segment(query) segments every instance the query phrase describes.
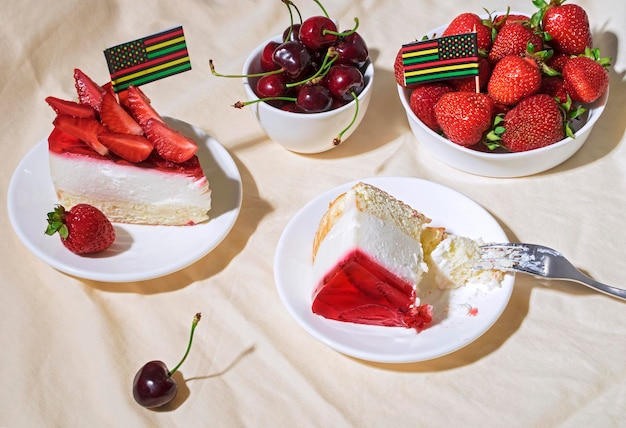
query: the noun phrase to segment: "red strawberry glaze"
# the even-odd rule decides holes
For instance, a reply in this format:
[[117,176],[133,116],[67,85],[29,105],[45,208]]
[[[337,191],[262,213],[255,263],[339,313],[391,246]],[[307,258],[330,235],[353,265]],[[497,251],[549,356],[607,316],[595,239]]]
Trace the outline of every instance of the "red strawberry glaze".
[[194,156],[190,159],[181,163],[174,163],[161,158],[154,150],[146,160],[138,163],[131,163],[111,153],[105,156],[99,154],[77,138],[64,132],[54,128],[48,138],[49,150],[56,153],[61,154],[67,153],[70,154],[88,156],[92,158],[104,161],[113,162],[119,165],[130,165],[141,168],[152,169],[156,169],[168,173],[179,173],[199,179],[205,178],[197,156]]
[[314,291],[312,309],[314,313],[329,319],[368,325],[413,328],[420,332],[432,322],[432,307],[427,304],[415,306],[416,295],[413,285],[397,277],[358,249],[354,249],[328,273]]

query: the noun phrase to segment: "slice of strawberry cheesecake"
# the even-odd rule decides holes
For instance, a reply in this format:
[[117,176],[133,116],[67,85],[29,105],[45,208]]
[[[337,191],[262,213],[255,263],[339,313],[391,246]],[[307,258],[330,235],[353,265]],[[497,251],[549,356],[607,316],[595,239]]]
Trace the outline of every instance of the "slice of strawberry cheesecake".
[[113,94],[109,84],[101,86],[77,69],[74,74],[78,98],[76,102],[49,97],[45,100],[57,113],[52,131],[48,138],[51,177],[60,203],[68,208],[80,203],[86,203],[97,207],[113,222],[159,225],[191,225],[207,221],[211,203],[211,189],[196,154],[197,144],[167,124],[151,105],[149,98],[139,88],[131,87],[123,94]]
[[320,222],[313,244],[313,275],[315,279],[312,308],[313,313],[330,319],[361,324],[413,328],[420,332],[432,322],[432,309],[430,305],[420,304],[418,284],[427,269],[420,238],[425,227],[430,221],[427,217],[377,187],[360,182],[334,200]]

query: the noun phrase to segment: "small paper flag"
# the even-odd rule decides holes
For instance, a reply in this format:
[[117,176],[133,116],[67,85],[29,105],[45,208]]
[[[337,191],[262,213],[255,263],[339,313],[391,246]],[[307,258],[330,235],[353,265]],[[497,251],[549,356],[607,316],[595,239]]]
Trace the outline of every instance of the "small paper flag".
[[430,81],[441,80],[467,76],[478,75],[478,49],[476,32],[448,36],[410,43],[402,46],[402,60],[405,85]]
[[114,91],[119,92],[131,85],[138,86],[192,69],[182,25],[174,28],[139,39],[125,43],[106,49],[104,53],[108,66]]

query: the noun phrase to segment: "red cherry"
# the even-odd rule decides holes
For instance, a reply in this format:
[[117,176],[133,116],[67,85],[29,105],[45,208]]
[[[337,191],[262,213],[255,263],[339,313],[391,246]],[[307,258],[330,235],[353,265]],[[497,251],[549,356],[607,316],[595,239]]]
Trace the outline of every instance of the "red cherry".
[[294,25],[288,27],[284,30],[282,40],[285,41],[300,41],[299,36],[300,24],[292,24]]
[[277,42],[271,41],[266,44],[263,50],[261,56],[260,65],[261,63],[261,70],[265,72],[277,70],[281,67],[273,61],[273,56],[274,50],[281,44]]
[[293,78],[296,78],[302,74],[310,65],[311,57],[309,51],[302,43],[295,41],[288,41],[279,45],[274,51],[273,56],[273,60],[279,67],[283,68],[288,75]]
[[327,75],[325,80],[328,88],[334,97],[347,101],[354,99],[353,94],[358,95],[363,89],[365,87],[363,74],[355,67],[350,65],[340,64],[331,67]]
[[301,25],[299,33],[300,41],[308,48],[312,50],[316,50],[333,45],[338,39],[337,32],[337,28],[334,22],[330,19],[324,16],[314,16],[305,20]]
[[289,91],[286,85],[289,81],[285,74],[281,73],[282,74],[272,74],[261,77],[257,82],[255,92],[259,98],[282,97],[287,95]]
[[177,393],[178,386],[176,382],[170,375],[167,366],[161,361],[150,361],[143,366],[137,373],[133,381],[133,396],[137,403],[144,407],[148,408],[159,407],[171,401]]
[[332,97],[326,87],[319,85],[304,85],[299,91],[296,101],[296,105],[305,112],[310,113],[316,113],[329,110],[332,104]]
[[338,42],[334,47],[338,55],[338,57],[335,63],[338,64],[344,64],[353,65],[360,68],[365,64],[369,57],[368,48],[363,38],[356,32],[340,38]]
[[170,372],[163,361],[151,361],[145,364],[136,374],[133,381],[133,386],[132,390],[135,401],[143,407],[150,408],[162,406],[170,402],[176,395],[178,388],[176,381],[171,377],[175,373],[185,360],[190,350],[195,329],[201,317],[201,313],[196,313],[193,320],[191,328],[191,332],[186,352],[180,362]]

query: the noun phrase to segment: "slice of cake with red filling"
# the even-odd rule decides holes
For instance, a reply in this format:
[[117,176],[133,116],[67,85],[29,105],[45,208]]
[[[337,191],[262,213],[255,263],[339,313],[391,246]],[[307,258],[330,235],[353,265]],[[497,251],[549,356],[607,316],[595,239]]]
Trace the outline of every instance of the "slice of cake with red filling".
[[432,322],[432,309],[430,305],[420,304],[418,284],[427,268],[420,238],[430,219],[377,187],[361,182],[336,198],[322,218],[313,243],[313,275],[315,279],[312,308],[313,312],[328,319],[361,324],[413,328],[420,332]]
[[191,225],[207,221],[211,204],[211,189],[196,154],[198,148],[195,142],[167,124],[152,106],[150,100],[139,88],[130,87],[124,93],[114,94],[109,83],[101,87],[77,68],[74,74],[78,102],[51,97],[45,99],[57,114],[53,122],[54,128],[48,138],[51,176],[60,204],[68,208],[83,202],[97,207],[113,222],[160,225]]

